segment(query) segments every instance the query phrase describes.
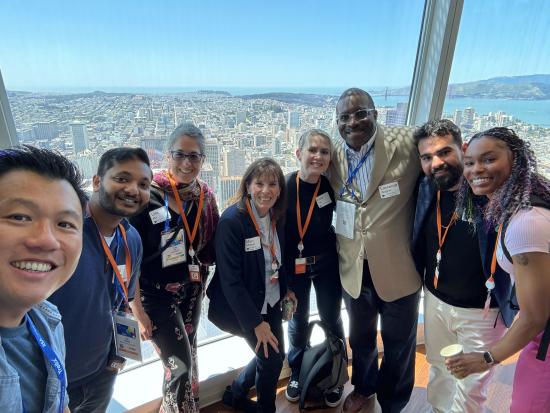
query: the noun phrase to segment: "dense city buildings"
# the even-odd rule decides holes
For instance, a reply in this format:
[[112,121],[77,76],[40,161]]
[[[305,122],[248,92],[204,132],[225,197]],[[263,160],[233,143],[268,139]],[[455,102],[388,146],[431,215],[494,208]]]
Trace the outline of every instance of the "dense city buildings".
[[[201,176],[216,190],[220,190],[220,179],[224,177],[240,177],[251,161],[262,156],[272,156],[281,164],[285,173],[296,167],[294,152],[296,139],[302,131],[313,127],[323,129],[334,135],[334,110],[336,97],[304,95],[293,95],[292,101],[286,102],[277,95],[245,96],[232,96],[226,92],[209,91],[174,94],[114,94],[100,92],[68,95],[20,92],[8,92],[20,142],[58,150],[79,164],[87,178],[91,178],[98,158],[107,149],[121,145],[140,146],[147,151],[155,168],[160,168],[165,160],[163,152],[166,139],[175,126],[184,121],[191,121],[204,131],[208,139],[206,147],[207,156]],[[444,115],[462,128],[466,139],[475,132],[494,126],[509,126],[530,141],[539,159],[542,171],[548,175],[550,169],[550,153],[545,148],[550,129],[526,123],[515,117],[501,111],[479,114],[472,105]],[[406,123],[407,97],[397,98],[393,105],[386,104],[382,95],[377,106],[380,124],[395,125]]]

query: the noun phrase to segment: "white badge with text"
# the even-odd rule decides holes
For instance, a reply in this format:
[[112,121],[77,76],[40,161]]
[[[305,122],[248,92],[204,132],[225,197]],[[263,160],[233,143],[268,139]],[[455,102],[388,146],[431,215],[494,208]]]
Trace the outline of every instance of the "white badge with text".
[[400,193],[398,182],[391,182],[391,183],[379,186],[379,191],[381,199],[393,197],[399,195]]
[[120,312],[113,315],[114,332],[117,355],[123,357],[139,361],[142,361],[141,341],[138,323],[131,315]]
[[119,271],[125,283],[129,282],[128,281],[128,278],[126,269],[126,265],[124,264],[121,264],[117,265]]
[[328,192],[326,192],[321,195],[317,196],[316,201],[317,204],[319,208],[323,208],[324,206],[328,205],[332,202],[330,196]]
[[336,233],[345,237],[352,240],[354,239],[354,230],[355,212],[356,208],[355,204],[338,200],[336,204],[336,222],[335,229]]
[[171,219],[171,215],[166,207],[161,207],[156,209],[149,212],[150,217],[153,224],[157,224]]
[[[186,261],[186,257],[185,240],[183,230],[179,229],[177,234],[170,244],[162,253],[162,266],[163,268],[181,263]],[[169,240],[173,237],[175,230],[169,230],[161,233],[161,247],[164,247]]]
[[261,247],[261,241],[259,236],[255,236],[257,237],[249,238],[245,239],[245,252],[249,252],[259,250]]

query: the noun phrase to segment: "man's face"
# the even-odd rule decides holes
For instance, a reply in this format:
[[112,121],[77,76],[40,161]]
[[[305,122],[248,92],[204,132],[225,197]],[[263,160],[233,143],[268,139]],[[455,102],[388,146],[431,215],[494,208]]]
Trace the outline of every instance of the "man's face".
[[130,217],[138,213],[146,206],[149,201],[150,195],[151,173],[150,167],[138,159],[134,159],[119,163],[116,163],[109,169],[105,172],[104,177],[94,176],[93,181],[94,192],[98,193],[100,206],[109,213],[121,217]]
[[361,94],[347,95],[338,102],[336,110],[338,129],[342,137],[350,147],[359,150],[372,136],[376,127],[377,113],[371,100],[367,95]]
[[462,174],[463,168],[462,153],[461,149],[454,141],[452,135],[449,134],[444,136],[433,135],[419,141],[418,148],[420,155],[421,165],[425,175],[433,179],[440,190],[449,190],[457,185]]
[[67,281],[73,273],[77,265],[82,247],[83,213],[80,201],[73,187],[66,180],[50,179],[29,171],[12,171],[0,177],[0,308],[27,309],[47,298]]

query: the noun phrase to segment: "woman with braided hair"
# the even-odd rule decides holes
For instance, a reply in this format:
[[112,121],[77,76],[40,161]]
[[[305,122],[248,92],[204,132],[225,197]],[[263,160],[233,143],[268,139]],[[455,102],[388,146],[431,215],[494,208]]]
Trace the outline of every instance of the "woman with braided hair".
[[[474,135],[470,141],[464,157],[464,178],[457,198],[457,212],[473,220],[481,212],[487,225],[498,225],[499,237],[493,254],[501,267],[508,272],[515,282],[516,293],[521,312],[503,338],[484,353],[469,353],[449,358],[446,367],[458,378],[464,378],[470,374],[484,371],[522,350],[517,363],[513,387],[511,412],[550,412],[550,356],[546,356],[550,330],[550,181],[537,172],[535,157],[527,142],[519,138],[512,129],[497,127]],[[470,201],[472,194],[488,196],[489,201],[483,211],[474,211]],[[487,287],[489,293],[493,286],[488,279]]]

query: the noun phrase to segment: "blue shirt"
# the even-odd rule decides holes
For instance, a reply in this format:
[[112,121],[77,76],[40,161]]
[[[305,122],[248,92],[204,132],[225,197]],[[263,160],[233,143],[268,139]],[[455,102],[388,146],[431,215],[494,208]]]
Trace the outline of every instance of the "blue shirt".
[[[23,411],[23,400],[26,412],[58,413],[60,398],[60,384],[56,374],[27,328],[27,323],[23,323],[18,328],[0,328],[0,412],[18,413]],[[65,360],[65,345],[61,317],[54,305],[44,301],[31,309],[29,313],[38,330],[45,340],[49,343],[61,362]],[[66,408],[68,404],[68,398],[65,394],[64,404]]]
[[[377,130],[375,129],[372,137],[361,147],[359,151],[356,151],[346,143],[346,154],[348,162],[348,175],[354,170],[364,156],[368,154],[365,161],[358,171],[350,185],[350,187],[354,186],[360,190],[361,194],[356,194],[358,198],[362,200],[366,193],[368,185],[370,181],[372,170],[374,163],[374,140]],[[346,177],[346,182],[348,178]]]
[[[84,221],[83,242],[83,250],[76,271],[67,283],[52,295],[49,300],[57,305],[63,318],[67,351],[66,363],[69,386],[82,384],[92,379],[106,367],[111,350],[114,346],[112,316],[115,294],[114,273],[104,253],[97,228],[91,217],[86,217]],[[141,238],[133,226],[123,219],[122,223],[125,228],[131,256],[132,272],[128,291],[130,301],[134,295],[136,281],[139,277],[142,255],[142,247]],[[118,264],[125,264],[124,244],[121,237],[115,236],[110,246],[113,256]]]

